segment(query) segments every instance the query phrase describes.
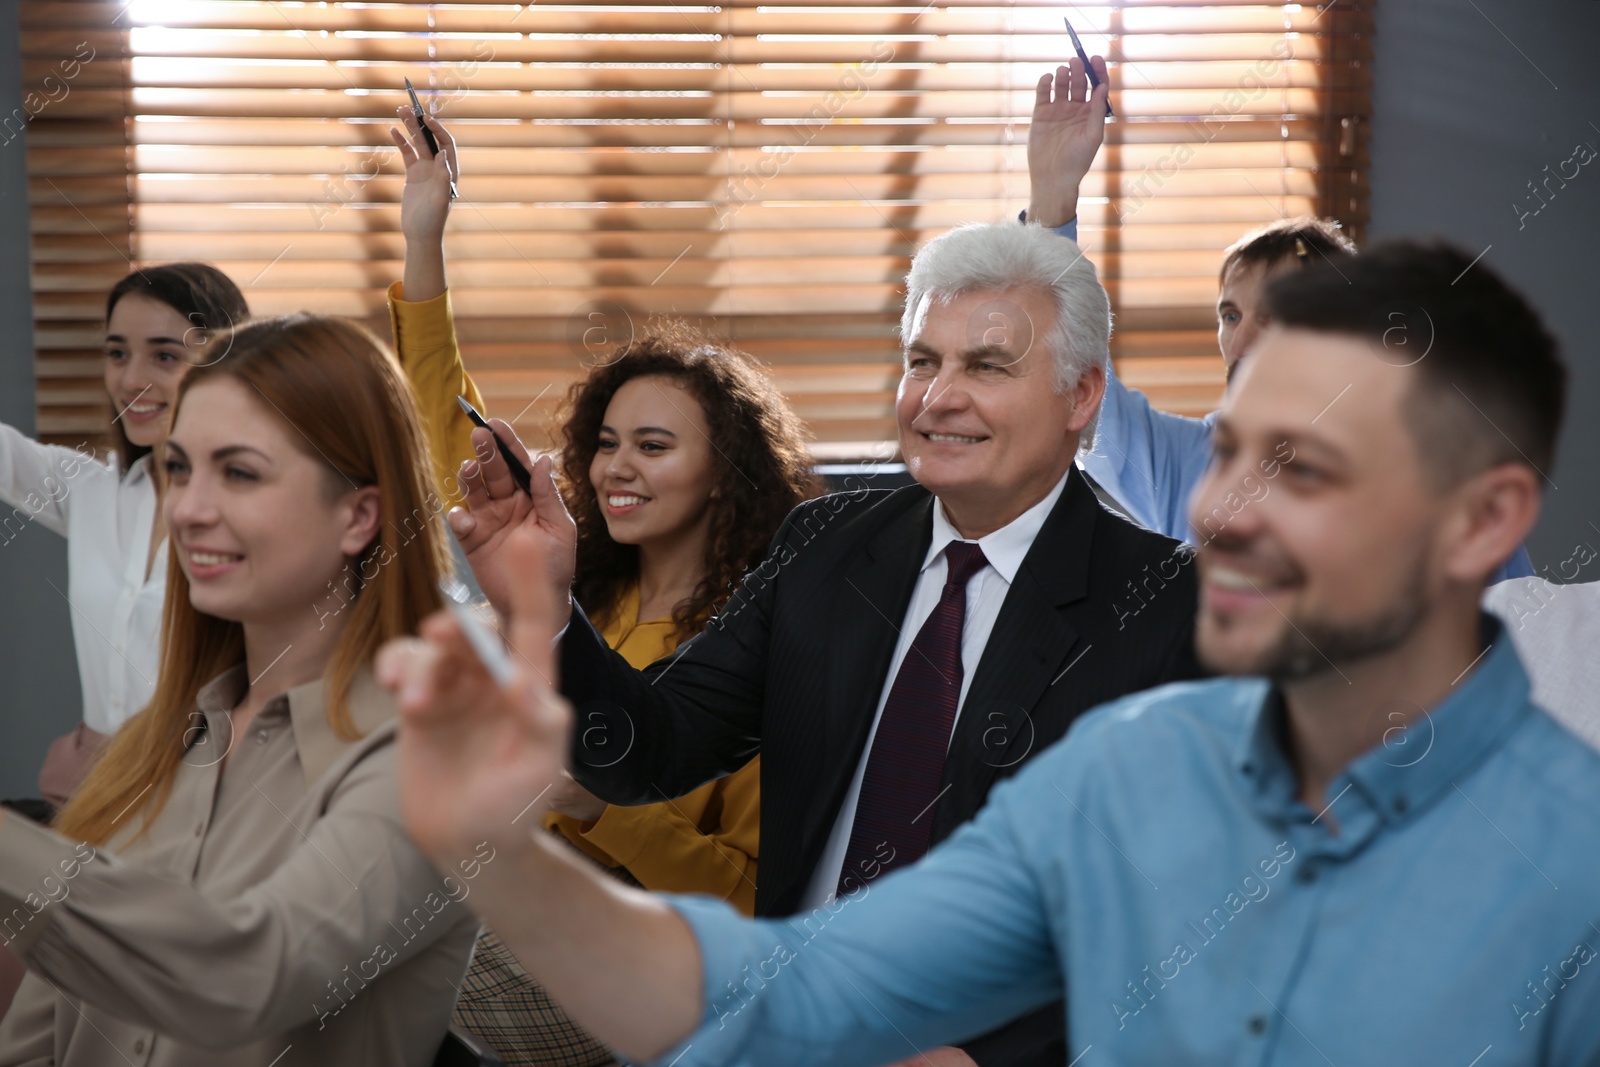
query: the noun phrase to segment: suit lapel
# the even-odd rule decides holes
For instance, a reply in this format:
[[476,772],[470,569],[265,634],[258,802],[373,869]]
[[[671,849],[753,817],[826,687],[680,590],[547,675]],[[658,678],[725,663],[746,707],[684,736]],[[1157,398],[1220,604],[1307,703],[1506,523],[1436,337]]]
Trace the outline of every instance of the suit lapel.
[[763,835],[777,804],[800,805],[804,813],[791,821],[797,836],[769,839],[763,849],[758,915],[787,915],[796,908],[816,868],[862,754],[901,626],[931,535],[931,495],[910,486],[882,503],[885,516],[882,526],[833,560],[827,572],[813,578],[824,586],[828,599],[813,615],[822,651],[818,665],[820,706],[808,706],[800,712],[818,720],[810,742],[796,750],[796,762],[785,775],[781,792],[771,788],[778,764],[771,757],[763,763],[763,790],[769,801],[763,814]]
[[1078,630],[1065,621],[1061,607],[1082,599],[1087,593],[1092,537],[1100,506],[1074,466],[1059,499],[1025,557],[1010,588],[986,645],[956,724],[932,829],[934,841],[941,840],[977,810],[997,778],[1034,753],[1037,740],[1031,716],[1048,688],[1085,648]]
[[827,703],[827,791],[821,795],[830,799],[828,827],[862,753],[915,584],[931,537],[932,496],[925,496],[893,519],[866,544],[865,550],[844,567],[844,580],[830,613],[831,633],[850,636],[832,647],[829,659],[829,699]]

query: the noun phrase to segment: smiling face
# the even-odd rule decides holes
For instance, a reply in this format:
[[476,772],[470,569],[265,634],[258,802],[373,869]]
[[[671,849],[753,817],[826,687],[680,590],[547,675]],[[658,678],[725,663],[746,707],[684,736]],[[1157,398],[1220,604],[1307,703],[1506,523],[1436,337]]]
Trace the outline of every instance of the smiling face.
[[1283,680],[1307,677],[1399,648],[1436,611],[1443,582],[1441,537],[1449,496],[1430,487],[1401,405],[1412,374],[1376,359],[1364,339],[1270,327],[1261,337],[1234,386],[1215,430],[1213,462],[1191,500],[1190,517],[1200,544],[1201,593],[1197,645],[1203,663],[1220,673],[1265,675]]
[[313,606],[327,599],[328,584],[341,578],[344,568],[373,540],[381,520],[377,487],[353,488],[323,462],[306,454],[294,431],[237,378],[221,377],[196,384],[185,396],[166,446],[169,484],[162,503],[175,554],[189,580],[191,604],[200,612],[249,625],[314,620]]
[[195,360],[206,335],[171,306],[140,293],[129,293],[116,302],[108,322],[105,343],[105,384],[113,406],[131,444],[153,448],[165,440],[168,424],[168,411],[182,379]]
[[966,537],[980,537],[1010,522],[1046,495],[1072,465],[1080,434],[1097,408],[1104,389],[1103,368],[1083,374],[1073,389],[1057,392],[1054,360],[1047,346],[1057,314],[1050,296],[1039,290],[971,291],[947,302],[925,301],[906,340],[904,373],[897,393],[896,414],[901,450],[912,477],[938,497],[951,519]]
[[607,406],[589,473],[611,538],[621,544],[665,546],[686,537],[704,537],[709,524],[715,460],[703,407],[686,385],[666,376],[652,375],[630,379],[617,389]]
[[1296,268],[1297,259],[1287,258],[1273,264],[1251,263],[1237,263],[1226,273],[1217,303],[1218,341],[1230,382],[1237,369],[1241,358],[1256,341],[1270,321],[1265,312],[1263,296],[1268,283],[1274,278]]

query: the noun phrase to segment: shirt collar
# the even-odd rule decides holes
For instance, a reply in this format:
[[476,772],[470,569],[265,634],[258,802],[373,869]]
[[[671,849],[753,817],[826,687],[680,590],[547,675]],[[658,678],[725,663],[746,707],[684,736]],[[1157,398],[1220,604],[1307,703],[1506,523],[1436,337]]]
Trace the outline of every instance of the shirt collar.
[[[352,739],[341,738],[329,723],[324,695],[325,679],[319,678],[273,697],[258,715],[256,721],[262,724],[271,715],[287,713],[308,787],[314,783],[349,749],[396,714],[392,695],[378,684],[370,670],[363,668],[353,677],[347,700],[351,719],[360,737]],[[202,713],[227,715],[246,695],[248,688],[246,666],[242,663],[225,671],[203,687],[197,695],[197,707]]]
[[[128,467],[126,471],[118,471],[127,485],[131,486],[141,482],[153,480],[153,471],[154,453],[152,452],[141,457]],[[117,460],[120,465],[120,455]]]
[[[1007,525],[976,541],[989,565],[1009,584],[1014,582],[1016,574],[1045,522],[1061,496],[1071,470],[1070,466],[1046,496]],[[952,540],[966,541],[946,516],[942,503],[937,502],[933,510],[932,540],[920,570],[926,571]]]
[[[1485,760],[1529,711],[1529,682],[1518,655],[1498,619],[1480,611],[1480,636],[1487,649],[1442,702],[1386,734],[1383,742],[1353,761],[1329,786],[1330,800],[1352,786],[1385,823],[1397,823],[1426,809]],[[1263,800],[1270,794],[1283,804],[1297,798],[1296,779],[1284,748],[1285,712],[1281,691],[1262,685],[1244,691],[1253,702],[1234,752],[1234,769]]]

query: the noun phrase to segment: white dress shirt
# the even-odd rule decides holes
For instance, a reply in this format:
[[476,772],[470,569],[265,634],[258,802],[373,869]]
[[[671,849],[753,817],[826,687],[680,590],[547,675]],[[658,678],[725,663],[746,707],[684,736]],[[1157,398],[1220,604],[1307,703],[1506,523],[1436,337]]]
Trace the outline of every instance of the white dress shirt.
[[[943,549],[953,540],[964,541],[945,514],[941,503],[932,508],[932,537],[905,616],[864,749],[826,845],[801,902],[801,910],[819,907],[834,899],[847,852],[865,771],[882,713],[902,663],[914,639],[939,602],[948,569]],[[987,561],[968,582],[961,648],[963,673],[956,715],[957,719],[1008,591],[1026,555],[1064,489],[1065,474],[1042,500],[1005,526],[976,541]]]
[[1501,582],[1488,588],[1482,605],[1501,619],[1531,681],[1531,700],[1592,746],[1600,749],[1600,656],[1600,582],[1558,583],[1539,577],[1522,577]]
[[108,735],[148,703],[154,688],[159,662],[159,638],[166,583],[168,547],[163,540],[145,578],[157,497],[148,454],[125,474],[87,453],[36,442],[8,425],[0,424],[0,498],[8,507],[0,508],[0,547],[15,537],[29,518],[68,539],[68,580],[63,595],[69,602],[83,699],[84,723],[91,728]]

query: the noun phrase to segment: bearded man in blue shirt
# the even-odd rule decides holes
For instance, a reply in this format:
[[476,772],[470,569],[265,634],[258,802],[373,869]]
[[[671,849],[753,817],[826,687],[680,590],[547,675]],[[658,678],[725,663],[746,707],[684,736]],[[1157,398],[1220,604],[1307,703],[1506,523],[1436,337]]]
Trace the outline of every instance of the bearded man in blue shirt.
[[402,694],[401,768],[408,826],[441,865],[489,838],[498,850],[469,900],[575,1019],[630,1058],[667,1064],[878,1064],[958,1041],[1065,994],[1072,1063],[1138,1065],[1595,1065],[1600,1054],[1600,756],[1530,702],[1525,672],[1498,622],[1478,609],[1487,578],[1533,527],[1562,412],[1565,372],[1538,315],[1483,264],[1450,247],[1398,243],[1278,279],[1268,291],[1271,324],[1230,389],[1192,516],[1229,515],[1201,544],[1198,649],[1207,666],[1234,677],[1162,687],[1099,707],[993,794],[978,818],[915,864],[809,915],[752,923],[715,900],[650,896],[617,885],[526,828],[568,750],[569,712],[551,687],[556,601],[535,534],[520,530],[512,639],[523,662],[508,688],[495,685],[449,618],[385,652],[380,677]]

